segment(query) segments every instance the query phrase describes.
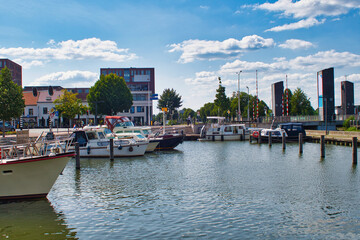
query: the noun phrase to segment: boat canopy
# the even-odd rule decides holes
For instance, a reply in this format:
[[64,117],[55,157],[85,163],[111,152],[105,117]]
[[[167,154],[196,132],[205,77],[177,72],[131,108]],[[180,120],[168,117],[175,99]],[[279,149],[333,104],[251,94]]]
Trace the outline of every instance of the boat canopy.
[[110,130],[113,131],[113,129],[117,126],[133,126],[133,124],[129,118],[124,116],[106,116],[105,119],[105,123]]

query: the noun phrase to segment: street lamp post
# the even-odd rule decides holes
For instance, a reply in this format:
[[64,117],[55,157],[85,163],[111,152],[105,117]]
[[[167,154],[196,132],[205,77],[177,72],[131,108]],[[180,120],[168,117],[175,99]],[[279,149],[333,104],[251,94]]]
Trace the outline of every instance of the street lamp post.
[[247,117],[250,122],[249,113],[249,88],[247,85],[246,87],[248,91],[248,103],[247,116]]
[[242,71],[241,69],[240,71],[236,73],[238,76],[238,95],[237,93],[238,99],[238,118],[240,122],[241,115],[240,100],[240,75]]

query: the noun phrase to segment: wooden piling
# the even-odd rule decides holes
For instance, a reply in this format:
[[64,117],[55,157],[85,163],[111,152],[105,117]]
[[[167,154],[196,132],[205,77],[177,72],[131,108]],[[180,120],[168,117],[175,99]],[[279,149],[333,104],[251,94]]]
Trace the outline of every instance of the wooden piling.
[[110,141],[110,160],[114,160],[114,147],[113,140],[115,140],[111,138]]
[[285,132],[282,132],[282,149],[285,150],[286,148],[286,139]]
[[272,132],[269,132],[268,139],[268,143],[270,148],[272,145]]
[[320,156],[321,158],[325,158],[325,136],[323,135],[321,135],[320,140],[320,146],[321,148],[320,151],[321,149],[320,153],[321,151]]
[[299,136],[299,154],[302,154],[303,152],[303,136],[302,135],[304,134],[300,133]]
[[352,151],[353,161],[353,165],[357,165],[357,137],[353,137],[352,140]]
[[75,155],[76,163],[76,169],[80,169],[80,153],[79,144],[77,141],[75,144],[75,149],[76,157]]

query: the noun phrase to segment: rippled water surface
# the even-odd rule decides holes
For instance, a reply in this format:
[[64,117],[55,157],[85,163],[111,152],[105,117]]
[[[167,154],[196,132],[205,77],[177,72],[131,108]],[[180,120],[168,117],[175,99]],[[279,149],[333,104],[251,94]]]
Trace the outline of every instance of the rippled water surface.
[[155,153],[136,158],[116,159],[112,162],[107,159],[81,159],[81,171],[75,171],[75,159],[71,160],[48,196],[48,200],[8,203],[0,205],[0,238],[19,239],[178,239],[186,238],[193,239],[360,239],[360,184],[359,169],[352,166],[351,147],[326,145],[326,159],[320,160],[320,144],[305,143],[303,156],[298,154],[298,146],[288,144],[285,153],[281,148],[281,144],[275,144],[270,148],[267,144],[260,145],[243,142],[184,142],[176,151]]

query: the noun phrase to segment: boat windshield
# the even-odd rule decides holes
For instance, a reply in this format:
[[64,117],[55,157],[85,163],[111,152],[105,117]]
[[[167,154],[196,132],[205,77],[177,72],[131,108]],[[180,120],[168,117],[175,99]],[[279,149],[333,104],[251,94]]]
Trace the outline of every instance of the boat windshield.
[[130,121],[126,121],[124,122],[120,122],[116,123],[115,127],[132,127],[135,125]]

